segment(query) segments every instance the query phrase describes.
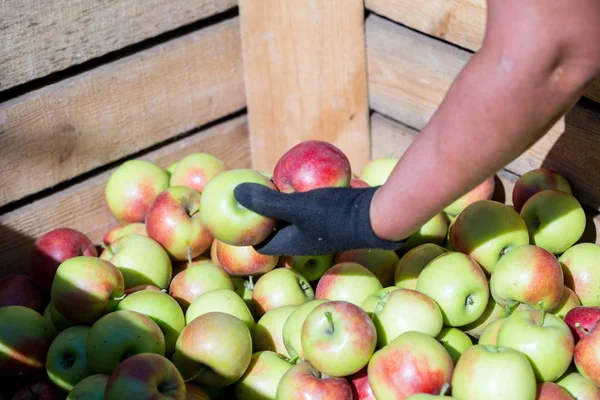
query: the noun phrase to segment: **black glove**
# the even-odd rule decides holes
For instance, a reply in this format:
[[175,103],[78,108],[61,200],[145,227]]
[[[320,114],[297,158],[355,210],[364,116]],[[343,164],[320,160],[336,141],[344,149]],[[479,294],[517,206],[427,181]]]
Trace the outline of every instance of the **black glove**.
[[269,238],[254,247],[260,254],[275,255],[303,256],[332,254],[346,250],[372,248],[392,250],[399,249],[404,242],[395,242],[379,239],[372,230],[369,212],[371,200],[377,188],[321,188],[305,192],[283,193],[255,183],[244,183],[237,186],[234,191],[235,198],[243,206],[261,215],[280,220],[283,224]]

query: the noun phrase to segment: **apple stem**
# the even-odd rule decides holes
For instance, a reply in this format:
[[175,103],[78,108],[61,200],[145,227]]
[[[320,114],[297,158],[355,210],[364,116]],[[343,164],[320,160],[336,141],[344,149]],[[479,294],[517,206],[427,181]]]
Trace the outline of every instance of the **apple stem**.
[[543,326],[544,321],[546,312],[545,311],[543,307],[543,303],[544,302],[540,301],[537,303],[541,310],[541,316],[539,324],[539,326]]
[[440,392],[440,396],[444,396],[447,392],[450,386],[448,383],[444,383]]
[[191,268],[192,266],[191,248],[191,246],[188,246],[187,249],[187,253],[188,267]]
[[574,326],[575,326],[575,328],[586,335],[590,332],[587,329],[583,328],[579,322],[576,322]]
[[386,303],[380,300],[377,303],[377,305],[374,310],[373,313],[373,315],[378,314],[384,310]]
[[331,332],[329,333],[333,334],[334,332],[334,325],[331,312],[326,312],[325,315],[329,323],[330,330]]
[[114,256],[114,253],[108,244],[107,246],[103,241],[102,243],[101,241],[100,246],[112,256]]
[[249,275],[249,277],[248,281],[244,281],[243,284],[245,288],[249,290],[253,290],[254,289],[253,276],[251,275]]
[[200,374],[204,372],[207,368],[205,365],[202,365],[197,372],[193,374],[190,378],[184,380],[185,384],[186,383],[190,382],[197,378]]
[[191,217],[197,213],[197,211],[198,213],[200,209],[199,205],[198,207],[192,210],[189,214],[190,218]]
[[123,294],[122,296],[115,298],[114,298],[111,300],[119,301],[123,300],[126,296],[126,294]]

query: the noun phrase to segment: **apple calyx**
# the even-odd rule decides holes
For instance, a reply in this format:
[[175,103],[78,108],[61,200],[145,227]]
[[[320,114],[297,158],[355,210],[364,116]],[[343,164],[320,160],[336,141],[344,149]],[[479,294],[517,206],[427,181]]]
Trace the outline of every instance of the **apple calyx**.
[[310,288],[310,285],[306,282],[300,279],[298,279],[298,283],[303,292],[304,292]]
[[325,315],[329,323],[329,327],[328,331],[326,331],[327,334],[332,335],[334,332],[334,325],[332,316],[331,312],[327,311],[329,312],[325,312]]
[[70,354],[67,355],[62,357],[60,361],[60,365],[64,368],[66,369],[72,367],[74,364],[76,359],[74,355]]
[[588,330],[581,325],[581,323],[577,322],[574,325],[576,329],[583,333],[584,335],[588,335],[589,334],[589,330]]
[[472,297],[472,294],[471,294],[467,296],[465,300],[465,307],[468,307],[474,305],[475,303]]
[[102,241],[100,244],[101,247],[110,254],[111,257],[114,256],[114,253],[110,246],[106,244]]
[[450,387],[450,384],[445,382],[441,389],[439,396],[441,397],[445,396],[445,395],[448,391]]
[[168,393],[172,393],[178,389],[178,387],[176,383],[171,381],[163,383],[157,386],[157,390],[161,393],[163,394]]

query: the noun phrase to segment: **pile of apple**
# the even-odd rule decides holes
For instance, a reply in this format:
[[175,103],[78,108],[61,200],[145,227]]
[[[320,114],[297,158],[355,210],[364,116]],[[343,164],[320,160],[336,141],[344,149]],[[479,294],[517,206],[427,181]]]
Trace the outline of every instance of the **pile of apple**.
[[121,225],[109,231],[98,247],[83,233],[62,226],[47,233],[34,242],[28,274],[12,274],[0,280],[0,374],[4,399],[257,399],[424,399],[438,397],[460,399],[600,399],[600,246],[582,240],[587,217],[565,177],[546,169],[535,169],[521,176],[512,191],[512,206],[494,198],[495,180],[491,177],[447,207],[408,238],[401,250],[360,249],[312,257],[260,255],[253,247],[271,235],[279,222],[239,206],[232,192],[241,182],[254,182],[286,193],[335,186],[378,186],[385,182],[398,160],[390,157],[372,160],[358,176],[353,174],[347,157],[336,147],[323,141],[305,141],[287,150],[271,174],[253,169],[231,169],[210,153],[192,153],[165,169],[143,159],[124,162],[106,181],[106,203]]

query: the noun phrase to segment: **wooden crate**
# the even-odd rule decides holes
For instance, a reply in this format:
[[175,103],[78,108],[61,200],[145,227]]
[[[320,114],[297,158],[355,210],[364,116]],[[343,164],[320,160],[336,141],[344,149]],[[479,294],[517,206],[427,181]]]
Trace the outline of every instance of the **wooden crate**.
[[[164,167],[186,154],[204,150],[222,158],[230,168],[247,167],[269,170],[285,150],[302,139],[319,138],[337,144],[349,157],[357,174],[369,159],[391,155],[400,157],[439,105],[453,79],[481,44],[485,23],[485,0],[428,0],[422,3],[408,0],[333,0],[326,2],[303,0],[222,0],[171,1],[163,0],[97,2],[92,0],[39,2],[31,0],[4,0],[0,5],[0,205],[0,276],[26,269],[31,243],[42,234],[59,226],[79,229],[97,242],[116,223],[102,197],[108,175],[123,161],[134,157],[152,160]],[[507,194],[520,174],[543,165],[566,175],[590,215],[590,240],[600,243],[593,228],[600,227],[600,150],[600,122],[600,84],[595,84],[581,101],[539,142],[497,174]]]

